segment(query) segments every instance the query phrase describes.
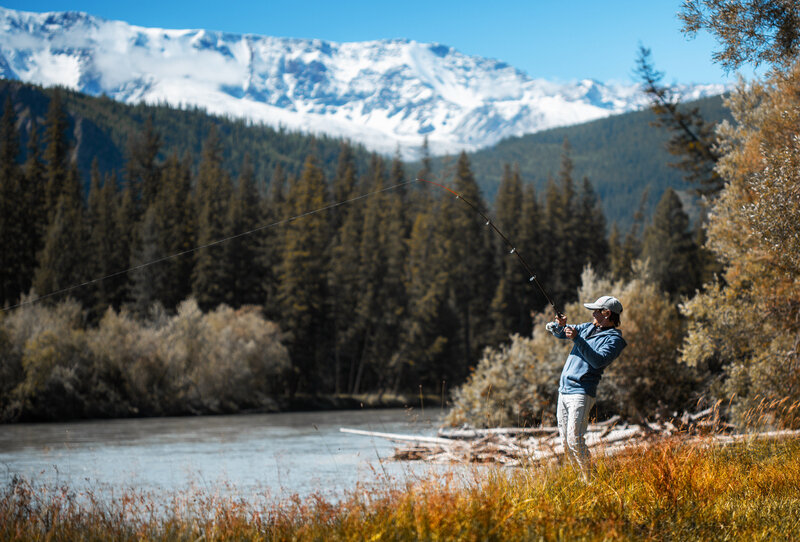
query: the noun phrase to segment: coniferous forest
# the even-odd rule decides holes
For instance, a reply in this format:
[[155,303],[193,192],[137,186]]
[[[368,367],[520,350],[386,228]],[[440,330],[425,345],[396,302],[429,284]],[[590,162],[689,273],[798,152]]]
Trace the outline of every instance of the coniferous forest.
[[[129,139],[122,170],[103,173],[96,158],[90,168],[88,191],[72,153],[74,146],[61,90],[54,89],[42,120],[7,95],[3,118],[3,253],[2,302],[6,307],[23,304],[3,313],[3,407],[6,419],[223,411],[273,406],[277,397],[313,394],[440,394],[465,378],[485,347],[531,331],[531,310],[543,309],[545,301],[496,235],[449,192],[410,178],[404,164],[338,142],[334,168],[327,168],[313,141],[303,141],[308,152],[295,173],[278,162],[268,175],[256,176],[253,157],[244,155],[236,168],[227,168],[218,127],[210,123],[197,156],[164,152],[163,137],[150,116]],[[444,183],[497,219],[499,228],[518,244],[556,300],[574,298],[583,266],[606,267],[609,253],[604,216],[589,180],[574,181],[568,146],[565,142],[562,171],[540,195],[512,167],[506,164],[495,208],[491,212],[473,174],[468,156],[462,153]],[[227,333],[272,356],[255,361],[232,350],[210,360],[209,344],[220,349],[218,312],[230,308]],[[223,400],[199,382],[220,383],[216,378],[237,382]],[[253,335],[253,318],[277,327],[274,332]],[[52,406],[55,396],[69,405]],[[568,245],[565,236],[583,235]]]
[[[435,163],[427,154],[415,165],[370,153],[342,141],[301,135],[161,106],[124,106],[105,100],[82,99],[64,89],[40,89],[6,81],[0,133],[0,274],[0,356],[0,412],[4,421],[234,412],[314,405],[318,397],[438,397],[452,401],[451,422],[480,425],[538,423],[552,415],[557,377],[566,352],[538,334],[553,310],[499,236],[450,192],[414,179],[432,177],[488,214],[535,270],[536,279],[574,322],[588,319],[580,302],[611,292],[624,302],[623,329],[631,346],[607,376],[609,392],[598,408],[639,418],[737,392],[743,405],[783,389],[767,382],[752,386],[752,376],[735,363],[740,351],[711,348],[728,340],[722,323],[715,343],[702,334],[708,304],[723,303],[735,267],[717,237],[708,242],[709,206],[691,221],[684,206],[688,190],[665,189],[652,213],[643,199],[628,221],[609,220],[591,179],[576,171],[570,139],[560,141],[558,170],[543,183],[524,178],[518,162],[496,162],[497,188],[491,203],[483,192],[468,154]],[[723,186],[712,170],[720,155],[696,156],[698,144],[683,145],[679,126],[694,126],[707,137],[708,128],[697,109],[684,110],[653,107],[662,129],[674,134],[666,147],[689,182],[717,184],[714,191],[695,190],[713,204]],[[640,67],[644,81],[654,73],[644,50]],[[654,105],[663,88],[650,77]]]

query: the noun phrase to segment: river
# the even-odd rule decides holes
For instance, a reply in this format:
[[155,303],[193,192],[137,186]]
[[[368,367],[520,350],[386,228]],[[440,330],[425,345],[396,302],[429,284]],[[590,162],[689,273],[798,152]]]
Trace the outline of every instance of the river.
[[17,475],[37,484],[64,485],[76,490],[113,491],[131,489],[159,494],[186,490],[217,491],[234,491],[241,495],[258,493],[279,500],[296,494],[302,497],[315,492],[332,499],[362,484],[400,484],[442,469],[421,463],[389,461],[396,445],[384,439],[341,433],[342,427],[372,431],[435,436],[443,410],[391,409],[166,418],[79,421],[66,423],[0,425],[0,480],[5,486]]

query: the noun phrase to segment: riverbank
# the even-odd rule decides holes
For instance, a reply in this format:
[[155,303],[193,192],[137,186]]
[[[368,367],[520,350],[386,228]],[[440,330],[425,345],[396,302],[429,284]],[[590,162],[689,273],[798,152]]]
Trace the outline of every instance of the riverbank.
[[0,424],[69,422],[82,421],[137,419],[231,415],[292,413],[299,412],[320,412],[369,409],[379,410],[413,408],[421,411],[446,408],[446,404],[441,397],[430,395],[417,396],[383,393],[366,393],[362,394],[298,394],[294,396],[281,396],[262,399],[259,406],[242,408],[235,408],[231,405],[223,405],[219,408],[182,410],[155,413],[132,410],[121,411],[111,410],[104,412],[94,410],[90,416],[68,416],[43,418],[14,418],[6,420],[0,419]]
[[65,487],[43,488],[17,479],[3,488],[0,497],[0,539],[229,540],[415,540],[442,539],[495,540],[566,539],[589,540],[800,540],[800,439],[743,442],[721,447],[710,443],[689,443],[677,438],[613,457],[598,457],[595,476],[588,486],[573,469],[559,465],[488,470],[468,480],[454,475],[393,484],[368,492],[356,487],[335,503],[316,495],[273,503],[254,501],[252,495],[222,497],[210,487],[196,493],[176,494],[168,505],[156,510],[148,495],[131,491],[114,497],[111,502],[95,500],[90,492],[77,493]]

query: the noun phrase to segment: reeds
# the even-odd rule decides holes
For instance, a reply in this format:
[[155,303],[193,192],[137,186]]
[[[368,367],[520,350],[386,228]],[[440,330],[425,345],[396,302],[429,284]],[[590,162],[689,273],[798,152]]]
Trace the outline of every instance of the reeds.
[[5,540],[517,540],[800,540],[800,440],[753,440],[720,447],[710,440],[690,442],[674,439],[616,456],[597,458],[593,479],[586,484],[579,473],[558,464],[511,469],[480,469],[381,486],[377,491],[362,485],[334,502],[318,495],[275,502],[262,495],[234,496],[229,487],[219,493],[186,492],[166,497],[130,491],[111,496],[53,488],[38,487],[18,478],[3,488],[0,497],[0,539]]

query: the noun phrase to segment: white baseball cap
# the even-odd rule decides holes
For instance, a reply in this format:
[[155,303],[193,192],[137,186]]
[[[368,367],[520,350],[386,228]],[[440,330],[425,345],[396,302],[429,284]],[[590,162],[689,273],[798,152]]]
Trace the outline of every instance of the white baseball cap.
[[601,309],[607,309],[616,314],[620,314],[623,310],[621,302],[616,298],[612,296],[602,296],[593,303],[584,303],[584,306],[588,309],[594,310]]

